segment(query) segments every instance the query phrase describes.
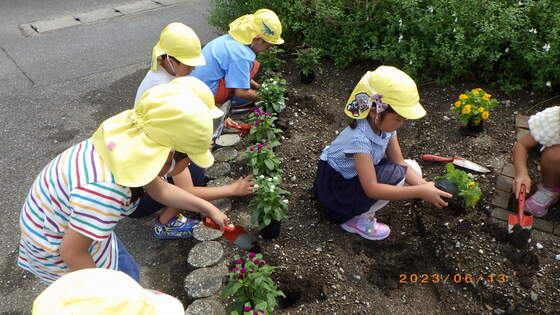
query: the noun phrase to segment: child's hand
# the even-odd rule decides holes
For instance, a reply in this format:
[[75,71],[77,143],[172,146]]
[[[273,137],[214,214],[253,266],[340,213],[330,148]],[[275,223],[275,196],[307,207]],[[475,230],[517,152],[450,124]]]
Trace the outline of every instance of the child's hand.
[[518,199],[522,184],[525,184],[527,194],[531,189],[531,180],[529,176],[527,175],[518,175],[520,176],[516,176],[512,182],[512,187],[515,194],[516,199]]
[[444,191],[437,189],[434,182],[427,182],[429,183],[418,185],[423,188],[421,194],[421,199],[439,208],[445,207],[449,204],[443,200],[442,197],[448,198],[452,198],[453,195]]
[[241,177],[233,183],[231,184],[232,190],[232,195],[235,196],[243,196],[248,195],[253,193],[253,191],[254,181],[252,180],[254,176],[252,175],[247,175],[249,176]]
[[221,211],[217,208],[214,208],[213,210],[208,213],[208,217],[210,217],[219,227],[222,232],[224,231],[225,226],[227,226],[229,221],[227,216]]

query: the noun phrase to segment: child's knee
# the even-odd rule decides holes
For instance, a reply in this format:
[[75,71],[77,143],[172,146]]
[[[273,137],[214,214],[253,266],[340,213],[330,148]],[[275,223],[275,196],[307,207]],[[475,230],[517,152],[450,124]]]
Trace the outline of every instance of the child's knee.
[[423,176],[421,167],[420,166],[415,160],[407,159],[403,160],[421,177]]
[[541,163],[547,166],[552,167],[560,168],[560,145],[554,145],[544,149],[541,156]]

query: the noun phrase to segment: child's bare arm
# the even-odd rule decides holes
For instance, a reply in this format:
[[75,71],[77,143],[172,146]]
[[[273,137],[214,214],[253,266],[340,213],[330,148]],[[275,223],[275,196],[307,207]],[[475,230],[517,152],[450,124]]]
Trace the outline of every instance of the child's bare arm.
[[165,181],[159,177],[157,177],[144,187],[144,188],[149,195],[158,202],[167,206],[179,209],[188,209],[193,211],[202,213],[205,216],[209,217],[223,229],[228,223],[228,219],[226,215],[209,202],[198,197],[193,194]]
[[193,185],[192,178],[189,169],[185,167],[185,170],[172,178],[175,185],[205,200],[215,200],[235,196],[242,196],[250,194],[253,192],[253,188],[254,183],[252,180],[253,176],[251,175],[241,178],[231,184],[215,187],[199,187]]
[[406,175],[405,180],[408,184],[412,186],[416,185],[425,184],[426,182],[423,178],[410,167],[404,160],[400,146],[397,136],[391,138],[386,149],[386,154],[389,159],[394,163],[402,165],[407,167],[407,171]]
[[59,250],[60,255],[65,264],[70,268],[70,271],[75,271],[88,268],[96,268],[96,266],[91,255],[88,250],[93,240],[75,231],[71,228],[68,228],[63,237]]
[[414,186],[396,186],[378,183],[372,157],[368,154],[359,153],[354,155],[356,167],[360,183],[367,196],[373,199],[384,200],[400,200],[420,198],[440,208],[448,205],[441,197],[451,198],[452,195],[436,188],[433,182]]
[[530,191],[531,185],[531,180],[528,174],[527,162],[529,149],[535,147],[538,143],[530,133],[529,133],[515,143],[513,147],[512,157],[515,173],[515,177],[512,183],[516,198],[518,198],[519,193],[521,185],[525,184],[527,191]]

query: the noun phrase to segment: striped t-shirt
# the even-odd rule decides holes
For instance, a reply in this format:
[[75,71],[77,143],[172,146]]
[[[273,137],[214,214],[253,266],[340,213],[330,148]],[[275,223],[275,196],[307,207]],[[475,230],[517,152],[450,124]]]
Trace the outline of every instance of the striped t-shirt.
[[100,158],[89,139],[71,147],[59,155],[44,168],[34,182],[23,205],[20,217],[20,226],[22,233],[19,250],[18,265],[33,273],[46,282],[50,283],[69,271],[68,266],[63,262],[59,253],[59,248],[66,230],[70,228],[94,240],[88,250],[98,268],[118,269],[116,238],[114,232],[115,224],[134,210],[136,203],[131,203],[131,189],[117,184],[108,167]]

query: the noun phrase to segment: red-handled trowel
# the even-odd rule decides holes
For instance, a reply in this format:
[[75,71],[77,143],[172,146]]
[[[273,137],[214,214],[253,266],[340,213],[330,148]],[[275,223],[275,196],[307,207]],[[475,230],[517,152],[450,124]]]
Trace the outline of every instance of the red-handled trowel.
[[520,225],[521,228],[526,229],[531,229],[533,224],[533,217],[529,215],[529,216],[524,215],[525,206],[526,190],[526,186],[523,184],[521,184],[518,200],[518,215],[510,214],[508,216],[508,233],[512,233],[515,225]]
[[[234,244],[246,250],[253,251],[258,251],[258,245],[257,238],[253,235],[248,232],[245,228],[239,225],[227,225],[224,229],[223,236]],[[205,226],[215,229],[220,229],[219,225],[217,225],[210,217],[206,217],[203,222]]]
[[451,162],[455,165],[464,168],[477,172],[487,173],[491,171],[487,168],[458,156],[450,157],[443,157],[429,154],[425,154],[420,158],[424,161],[441,162]]

